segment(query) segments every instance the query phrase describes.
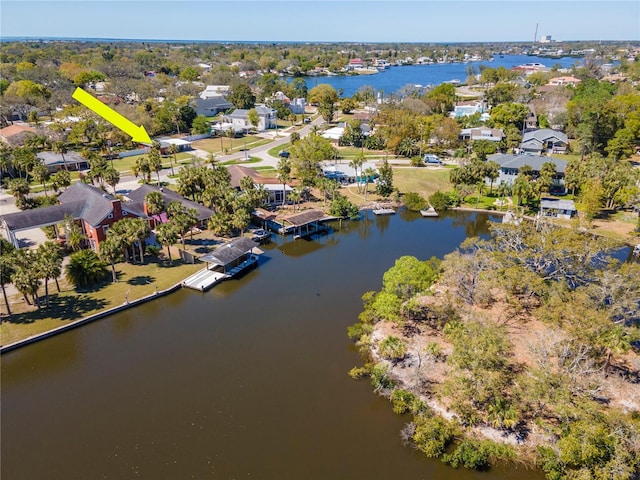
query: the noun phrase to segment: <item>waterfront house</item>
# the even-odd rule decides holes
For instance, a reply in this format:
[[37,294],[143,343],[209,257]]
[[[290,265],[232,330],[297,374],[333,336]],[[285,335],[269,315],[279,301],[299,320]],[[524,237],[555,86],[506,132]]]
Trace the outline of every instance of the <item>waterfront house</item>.
[[266,203],[273,205],[282,204],[285,195],[294,190],[291,186],[284,184],[276,178],[272,177],[263,177],[254,169],[237,165],[229,165],[228,170],[231,177],[230,182],[233,188],[240,190],[241,180],[245,177],[250,177],[253,181],[257,188],[262,188],[268,192]]
[[47,168],[50,174],[58,171],[67,169],[68,170],[75,171],[89,168],[89,162],[83,157],[79,153],[71,151],[64,154],[49,151],[36,153],[37,158],[40,159]]
[[[553,163],[556,168],[556,175],[553,180],[551,188],[559,193],[564,193],[565,189],[564,182],[564,174],[567,166],[567,162],[553,157],[528,154],[496,154],[488,157],[488,160],[496,162],[500,167],[499,176],[493,183],[495,186],[503,183],[513,185],[518,175],[520,168],[526,165],[530,166],[532,170],[532,178],[538,177],[543,164],[547,162]],[[487,185],[491,184],[490,179],[486,179]]]
[[548,81],[548,85],[552,86],[565,85],[577,86],[581,81],[580,79],[570,76],[562,76],[560,77],[556,77],[552,78]]
[[161,192],[165,206],[174,201],[181,203],[187,210],[194,209],[196,213],[197,223],[196,227],[203,228],[207,228],[209,219],[215,214],[214,210],[208,208],[196,202],[191,201],[172,190],[147,184],[145,184],[126,194],[125,198],[127,202],[125,206],[134,208],[137,211],[143,211],[145,215],[149,216],[151,227],[154,228],[158,224],[168,222],[168,217],[165,211],[152,216],[148,213],[145,201],[146,196],[152,192]]
[[577,210],[573,201],[570,200],[547,198],[542,198],[540,204],[540,210],[539,215],[542,217],[551,217],[565,219],[570,219],[577,215]]
[[564,153],[568,146],[568,139],[565,133],[556,130],[548,129],[540,129],[526,132],[520,145],[521,152],[536,154],[538,155],[546,153]]
[[86,244],[94,250],[98,252],[100,243],[105,240],[108,229],[116,222],[125,218],[146,218],[144,211],[138,205],[125,203],[100,189],[77,181],[58,197],[60,203],[57,205],[8,214],[0,217],[8,237],[14,246],[19,247],[16,233],[21,231],[48,226],[54,226],[63,222],[64,218],[69,215],[81,226],[82,232],[87,238]]

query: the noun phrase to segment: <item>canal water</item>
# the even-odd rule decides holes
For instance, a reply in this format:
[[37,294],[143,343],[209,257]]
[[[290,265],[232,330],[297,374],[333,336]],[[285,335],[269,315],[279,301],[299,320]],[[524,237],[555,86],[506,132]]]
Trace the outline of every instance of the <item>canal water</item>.
[[390,94],[396,93],[404,87],[418,85],[422,86],[435,85],[454,80],[466,81],[468,68],[473,68],[478,74],[481,67],[497,68],[502,67],[509,69],[525,63],[540,63],[548,67],[570,68],[577,64],[582,64],[583,58],[566,57],[556,58],[545,58],[536,56],[518,55],[495,56],[493,61],[485,61],[465,63],[452,63],[421,65],[393,66],[377,74],[369,75],[331,76],[303,77],[309,89],[323,83],[332,85],[337,91],[342,90],[344,97],[351,97],[363,86],[372,87],[376,92],[380,91],[386,97]]
[[266,247],[260,266],[239,279],[221,283],[206,293],[184,290],[2,356],[2,454],[1,479],[249,479],[489,479],[493,480],[542,479],[542,474],[513,467],[494,469],[487,473],[455,470],[401,445],[400,431],[410,417],[393,415],[389,401],[375,394],[367,380],[352,381],[346,372],[363,361],[346,335],[347,326],[354,323],[361,308],[361,294],[380,287],[383,273],[402,255],[414,255],[422,259],[447,254],[469,236],[487,234],[487,214],[458,212],[426,219],[405,211],[394,216],[366,218],[309,241],[277,238]]

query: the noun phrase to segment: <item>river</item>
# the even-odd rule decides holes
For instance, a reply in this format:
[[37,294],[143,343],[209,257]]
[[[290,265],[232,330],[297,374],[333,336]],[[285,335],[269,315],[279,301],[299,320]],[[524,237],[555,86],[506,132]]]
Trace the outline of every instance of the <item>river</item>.
[[487,473],[455,470],[402,445],[399,432],[410,417],[393,415],[389,401],[375,394],[368,380],[353,381],[346,372],[363,361],[346,335],[347,326],[354,323],[361,308],[361,294],[380,287],[383,273],[403,254],[421,258],[442,257],[469,236],[487,233],[487,214],[454,211],[437,218],[426,219],[405,211],[391,217],[368,217],[311,241],[279,237],[266,246],[261,265],[241,278],[224,282],[206,293],[184,290],[2,356],[2,462],[0,474],[3,480],[45,479],[240,479],[391,479],[488,480],[543,479],[541,474],[514,467],[494,469]]
[[496,55],[493,61],[483,61],[479,62],[397,66],[391,67],[377,74],[369,75],[335,76],[304,77],[309,90],[318,84],[326,83],[331,85],[338,91],[342,89],[344,98],[353,96],[358,89],[364,86],[371,86],[377,91],[381,91],[386,95],[394,93],[408,85],[412,86],[417,85],[437,85],[447,81],[456,80],[465,81],[467,77],[467,69],[472,66],[478,72],[481,65],[492,68],[504,67],[510,69],[521,64],[537,62],[549,67],[559,65],[563,68],[569,68],[577,63],[581,64],[584,59],[571,57],[550,58],[522,55]]

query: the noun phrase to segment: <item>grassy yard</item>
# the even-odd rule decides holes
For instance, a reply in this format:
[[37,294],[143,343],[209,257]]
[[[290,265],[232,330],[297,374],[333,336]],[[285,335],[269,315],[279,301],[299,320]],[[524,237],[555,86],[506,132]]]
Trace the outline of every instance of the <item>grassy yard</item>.
[[[2,346],[64,325],[102,310],[121,305],[125,300],[125,294],[130,301],[155,293],[155,289],[163,290],[181,281],[192,273],[203,268],[203,264],[187,264],[174,260],[173,265],[162,259],[151,257],[146,259],[146,265],[122,263],[116,265],[118,283],[111,283],[111,273],[104,283],[92,289],[76,290],[61,280],[61,292],[57,293],[54,283],[49,286],[51,307],[47,309],[43,306],[39,311],[25,303],[21,295],[15,295],[10,298],[10,303],[13,313],[12,317],[0,324],[0,337]],[[2,310],[6,312],[4,304]]]
[[450,190],[453,187],[449,181],[449,169],[436,169],[427,167],[423,168],[417,167],[393,167],[393,185],[399,189],[400,193],[414,192],[419,194],[426,199],[437,190],[444,191]]
[[244,148],[253,148],[268,144],[273,141],[256,136],[245,136],[247,137],[235,138],[221,137],[198,140],[192,143],[193,147],[218,155],[229,154]]

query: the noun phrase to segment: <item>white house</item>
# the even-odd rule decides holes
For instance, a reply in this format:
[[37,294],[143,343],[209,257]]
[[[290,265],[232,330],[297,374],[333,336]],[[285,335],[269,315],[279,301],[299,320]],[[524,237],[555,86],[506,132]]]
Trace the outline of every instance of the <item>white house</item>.
[[487,140],[497,142],[501,141],[505,136],[505,135],[502,129],[493,128],[485,127],[477,127],[473,128],[462,129],[460,133],[459,138],[463,140],[469,140],[473,141],[480,140]]
[[248,118],[249,109],[236,109],[230,114],[224,115],[223,120],[224,123],[229,123],[237,132],[239,128],[247,131],[254,127],[259,131],[264,131],[276,127],[277,114],[276,110],[268,107],[262,104],[256,104],[255,109],[257,111],[259,119],[257,127],[252,125]]
[[481,113],[481,114],[486,112],[486,107],[484,103],[480,101],[466,101],[462,102],[457,102],[451,115],[452,117],[457,118],[466,116],[470,116],[476,113]]

